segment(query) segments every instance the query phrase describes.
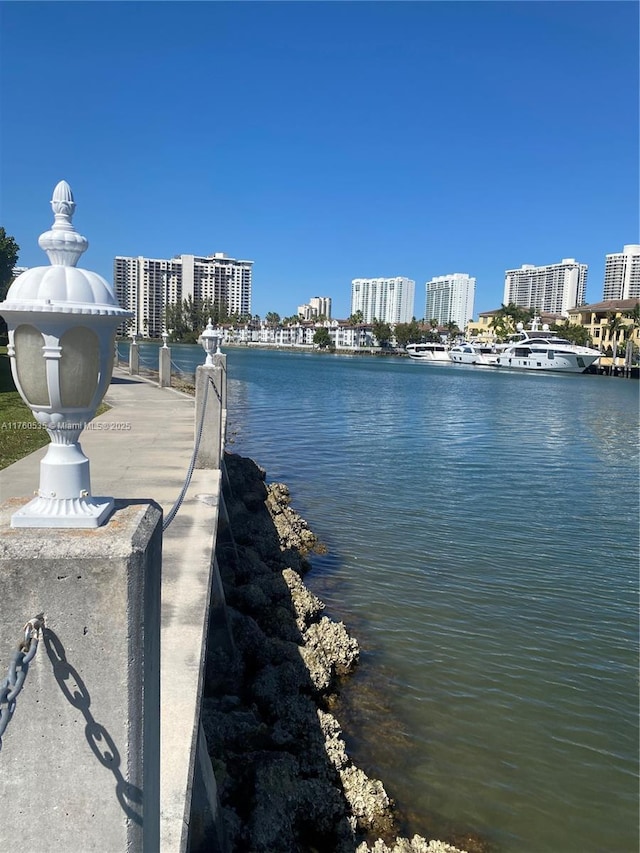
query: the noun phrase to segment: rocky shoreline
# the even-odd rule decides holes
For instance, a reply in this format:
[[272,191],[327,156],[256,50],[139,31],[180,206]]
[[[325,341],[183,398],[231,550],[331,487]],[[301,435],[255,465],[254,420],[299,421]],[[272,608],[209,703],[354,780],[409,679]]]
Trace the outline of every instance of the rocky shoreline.
[[310,566],[306,557],[321,546],[305,521],[291,509],[288,487],[277,483],[266,485],[265,472],[250,459],[225,453],[227,480],[224,489],[225,512],[221,521],[216,552],[226,599],[230,642],[209,644],[202,722],[217,781],[228,843],[233,853],[457,853],[459,849],[440,841],[428,841],[417,835],[410,839],[397,837],[397,814],[381,781],[371,778],[349,758],[338,720],[332,712],[340,685],[358,663],[359,646],[342,623],[333,621],[324,614],[324,604],[305,587],[302,578]]

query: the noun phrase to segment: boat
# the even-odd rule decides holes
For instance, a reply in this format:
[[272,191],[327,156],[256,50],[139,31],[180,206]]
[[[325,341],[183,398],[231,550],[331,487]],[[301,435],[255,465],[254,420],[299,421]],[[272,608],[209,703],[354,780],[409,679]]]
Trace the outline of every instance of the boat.
[[596,363],[602,354],[599,350],[584,346],[577,345],[552,333],[546,323],[539,329],[539,318],[533,318],[530,330],[525,330],[522,323],[517,324],[518,332],[497,356],[492,366],[505,369],[583,373]]
[[449,355],[450,345],[440,342],[413,343],[407,344],[405,348],[408,355],[411,359],[425,363],[452,363]]
[[460,364],[465,364],[477,366],[494,366],[502,345],[483,343],[476,341],[465,341],[451,348],[449,352],[450,358],[452,362]]

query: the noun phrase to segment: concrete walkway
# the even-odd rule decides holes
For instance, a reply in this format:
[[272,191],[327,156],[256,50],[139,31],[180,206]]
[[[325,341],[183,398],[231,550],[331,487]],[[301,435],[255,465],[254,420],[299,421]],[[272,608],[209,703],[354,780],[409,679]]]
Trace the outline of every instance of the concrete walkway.
[[[216,470],[195,470],[180,510],[164,534],[162,577],[161,681],[161,853],[178,853],[186,848],[203,679],[203,670],[212,577],[212,554],[217,526],[221,474]],[[182,489],[193,450],[195,400],[190,396],[152,383],[117,368],[104,401],[113,408],[95,420],[81,435],[81,444],[90,461],[92,494],[127,499],[150,499],[160,504],[166,517]],[[39,463],[46,451],[46,446],[0,472],[0,500],[31,496],[39,484]]]

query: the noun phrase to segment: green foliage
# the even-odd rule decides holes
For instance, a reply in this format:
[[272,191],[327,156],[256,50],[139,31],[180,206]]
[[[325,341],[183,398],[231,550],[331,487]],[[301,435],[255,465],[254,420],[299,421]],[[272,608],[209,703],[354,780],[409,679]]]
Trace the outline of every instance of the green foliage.
[[513,303],[506,305],[502,304],[500,309],[496,313],[492,319],[490,325],[498,341],[504,341],[511,335],[515,334],[517,330],[517,324],[522,323],[526,327],[531,321],[535,315],[535,309],[529,308],[522,308]]
[[281,322],[281,316],[276,312],[267,312],[265,319],[267,323],[271,328],[275,328],[279,326]]
[[631,323],[628,327],[633,331],[640,328],[640,302],[637,302],[633,308],[625,312],[623,316],[627,319],[631,319]]
[[0,227],[0,301],[4,300],[9,286],[13,280],[13,269],[18,261],[19,248],[13,237],[7,235],[4,227]]
[[316,330],[313,339],[313,343],[321,349],[327,349],[332,346],[331,340],[331,336],[329,335],[329,331],[326,326],[320,326],[320,328]]
[[446,324],[447,333],[449,340],[453,340],[460,334],[460,330],[456,323],[451,321]]
[[355,326],[364,324],[364,316],[362,311],[359,310],[349,316],[347,321],[350,325]]
[[316,331],[313,338],[313,344],[318,346],[319,348],[324,349],[328,348],[332,346],[330,335],[328,329],[325,327],[319,327]]
[[226,308],[214,303],[210,300],[194,300],[190,294],[182,303],[170,303],[165,308],[165,328],[170,331],[170,342],[196,343],[201,333],[211,317],[213,325],[217,326],[228,319]]
[[386,322],[374,320],[372,328],[373,334],[381,347],[385,346],[391,338],[392,332],[390,325]]
[[[4,227],[0,227],[0,301],[4,300],[9,287],[13,280],[13,269],[17,263],[19,252],[19,248],[13,237],[7,235]],[[0,317],[0,343],[7,343],[7,327],[4,318]]]
[[425,336],[424,330],[421,324],[417,322],[414,317],[410,323],[400,323],[396,324],[394,332],[397,344],[401,347],[405,347],[407,343],[417,342],[421,342]]
[[592,346],[592,342],[587,328],[577,324],[570,324],[567,319],[564,323],[556,324],[551,325],[551,330],[557,333],[567,340],[577,345],[584,346]]

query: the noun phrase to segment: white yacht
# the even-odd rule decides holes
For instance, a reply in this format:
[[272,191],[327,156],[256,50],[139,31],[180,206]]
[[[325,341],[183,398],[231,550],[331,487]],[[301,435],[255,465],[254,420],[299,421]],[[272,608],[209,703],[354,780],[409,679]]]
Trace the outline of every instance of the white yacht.
[[452,363],[449,354],[450,349],[449,345],[441,342],[431,342],[421,343],[408,343],[405,348],[407,353],[411,359],[425,363]]
[[466,341],[451,348],[449,354],[451,361],[455,363],[472,365],[477,366],[491,366],[495,365],[497,359],[502,345],[483,343],[476,341]]
[[508,369],[583,373],[601,357],[601,352],[593,348],[577,345],[552,333],[546,324],[539,328],[539,318],[533,318],[530,330],[524,330],[523,324],[518,324],[518,334],[498,355],[493,366]]

